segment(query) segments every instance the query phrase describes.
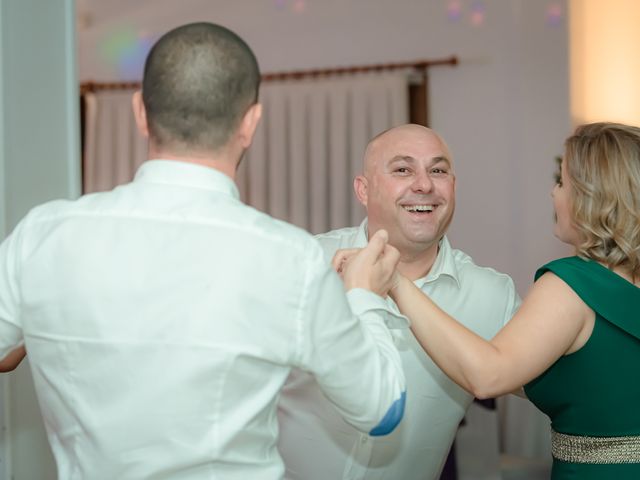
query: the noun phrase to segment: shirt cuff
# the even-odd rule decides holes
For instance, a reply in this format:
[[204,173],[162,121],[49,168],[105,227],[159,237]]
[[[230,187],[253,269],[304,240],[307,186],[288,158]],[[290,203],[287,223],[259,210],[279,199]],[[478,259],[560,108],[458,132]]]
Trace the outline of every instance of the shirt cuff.
[[346,295],[353,313],[358,317],[370,312],[377,314],[384,322],[388,329],[403,329],[410,327],[410,321],[407,317],[396,311],[394,311],[390,304],[384,299],[371,291],[359,288],[355,288],[348,291]]

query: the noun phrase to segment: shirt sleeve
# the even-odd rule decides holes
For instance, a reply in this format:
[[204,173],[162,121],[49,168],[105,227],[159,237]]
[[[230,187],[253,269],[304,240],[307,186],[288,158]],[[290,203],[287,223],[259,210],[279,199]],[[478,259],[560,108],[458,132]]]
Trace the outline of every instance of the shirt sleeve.
[[19,246],[21,226],[19,225],[0,245],[0,359],[4,359],[10,352],[24,343],[23,333],[21,324],[18,279]]
[[299,362],[298,367],[314,375],[322,391],[346,421],[361,431],[374,435],[384,435],[390,433],[400,421],[404,412],[405,394],[405,380],[400,358],[394,344],[386,322],[406,322],[393,313],[382,298],[368,291],[355,289],[345,295],[343,284],[337,275],[326,263],[320,253],[309,264],[306,274],[301,312],[300,347],[298,353]]
[[502,327],[513,318],[513,317],[519,308],[521,304],[521,299],[516,290],[513,280],[508,276],[507,286],[505,290],[506,296],[506,301],[505,310],[502,323]]
[[352,311],[356,316],[361,317],[370,313],[374,313],[381,318],[386,326],[390,329],[405,329],[410,327],[410,319],[398,311],[393,309],[391,305],[380,296],[364,289],[351,289],[347,294],[347,299]]

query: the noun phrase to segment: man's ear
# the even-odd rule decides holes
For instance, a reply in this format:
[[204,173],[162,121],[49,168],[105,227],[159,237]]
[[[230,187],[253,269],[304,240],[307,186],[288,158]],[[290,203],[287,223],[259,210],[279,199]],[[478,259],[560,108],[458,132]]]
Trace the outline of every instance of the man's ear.
[[362,175],[357,175],[354,179],[353,185],[355,194],[360,203],[366,208],[368,201],[368,182],[366,178]]
[[262,115],[262,106],[260,103],[256,103],[251,105],[243,117],[238,130],[238,138],[243,149],[247,149],[251,144],[254,135]]
[[133,93],[132,100],[132,104],[133,112],[136,123],[138,130],[144,138],[149,138],[149,132],[145,107],[143,102],[141,89]]

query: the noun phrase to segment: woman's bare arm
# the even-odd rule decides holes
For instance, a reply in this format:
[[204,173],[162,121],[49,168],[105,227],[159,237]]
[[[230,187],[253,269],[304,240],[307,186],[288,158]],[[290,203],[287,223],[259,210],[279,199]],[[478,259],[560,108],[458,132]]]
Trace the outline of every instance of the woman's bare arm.
[[589,335],[593,327],[594,313],[567,284],[554,274],[547,272],[537,281],[514,317],[491,341],[487,341],[462,325],[443,311],[409,280],[402,276],[391,294],[402,312],[410,318],[414,335],[436,364],[453,380],[478,398],[490,398],[514,391],[543,372],[560,357],[573,349]]

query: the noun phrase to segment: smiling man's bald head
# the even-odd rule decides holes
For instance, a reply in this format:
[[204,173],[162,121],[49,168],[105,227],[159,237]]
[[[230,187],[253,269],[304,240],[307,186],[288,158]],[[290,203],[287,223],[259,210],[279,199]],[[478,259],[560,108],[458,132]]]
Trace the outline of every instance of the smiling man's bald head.
[[404,124],[386,130],[375,136],[368,144],[365,150],[363,161],[363,173],[367,177],[375,163],[381,159],[389,148],[393,148],[398,143],[409,142],[413,139],[427,139],[433,142],[438,142],[441,146],[450,165],[452,166],[451,154],[447,145],[441,137],[433,130],[424,126],[415,124]]

